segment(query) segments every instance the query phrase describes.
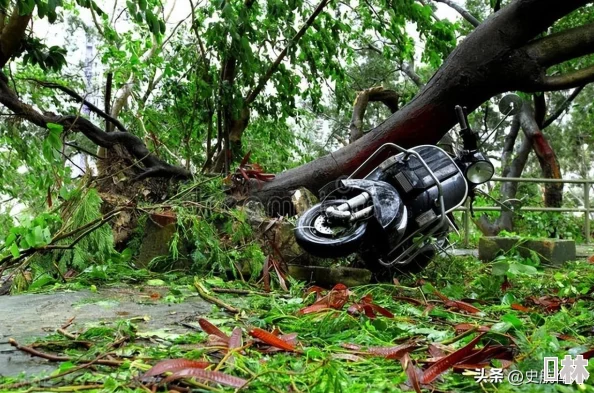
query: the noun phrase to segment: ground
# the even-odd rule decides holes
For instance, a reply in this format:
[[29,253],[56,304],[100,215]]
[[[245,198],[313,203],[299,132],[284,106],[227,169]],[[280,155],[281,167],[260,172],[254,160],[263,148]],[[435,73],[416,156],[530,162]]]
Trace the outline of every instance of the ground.
[[[260,284],[201,277],[153,276],[118,285],[70,284],[43,294],[22,295],[0,298],[0,376],[0,391],[134,391],[167,390],[156,377],[139,377],[161,360],[183,358],[209,362],[209,378],[224,378],[213,382],[206,377],[189,382],[171,382],[169,389],[179,391],[197,391],[302,392],[380,392],[421,391],[474,392],[594,392],[594,362],[587,369],[593,376],[582,385],[524,383],[516,387],[507,380],[508,372],[521,373],[526,378],[543,369],[544,356],[591,355],[594,347],[594,303],[591,295],[594,287],[594,265],[585,259],[558,267],[541,266],[538,260],[509,254],[492,263],[482,263],[472,256],[437,259],[422,275],[401,278],[395,283],[365,285],[344,290],[338,288],[316,303],[316,289],[307,294],[305,283],[291,282],[287,292],[274,285],[271,293],[265,293]],[[475,368],[487,364],[493,369],[503,368],[503,381],[476,380]],[[62,362],[52,362],[28,355],[8,344],[9,336],[28,349],[61,357]],[[298,334],[279,343],[257,329],[276,334]],[[84,291],[64,292],[63,288],[87,286]],[[207,291],[205,300],[196,292],[197,286]],[[73,324],[56,333],[74,316]],[[223,331],[217,332],[203,323],[209,323]],[[466,366],[459,364],[466,350]],[[232,386],[245,383],[241,390]]]

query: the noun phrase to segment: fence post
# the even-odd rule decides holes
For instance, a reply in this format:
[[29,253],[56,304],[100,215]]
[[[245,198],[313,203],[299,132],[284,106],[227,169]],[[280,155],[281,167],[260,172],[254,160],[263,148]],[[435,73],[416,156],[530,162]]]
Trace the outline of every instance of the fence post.
[[465,202],[464,221],[464,245],[467,249],[469,246],[469,239],[470,217],[470,204],[471,202],[469,197]]
[[590,198],[589,200],[590,183],[586,180],[584,184],[584,197],[585,219],[585,240],[586,244],[590,244]]

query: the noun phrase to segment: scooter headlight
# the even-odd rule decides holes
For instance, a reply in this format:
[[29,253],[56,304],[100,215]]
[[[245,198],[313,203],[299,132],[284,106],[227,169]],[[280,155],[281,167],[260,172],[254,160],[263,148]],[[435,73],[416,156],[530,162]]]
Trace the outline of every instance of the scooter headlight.
[[478,185],[486,182],[490,180],[493,176],[495,172],[494,167],[490,161],[485,160],[481,160],[470,163],[466,170],[465,176],[469,182]]

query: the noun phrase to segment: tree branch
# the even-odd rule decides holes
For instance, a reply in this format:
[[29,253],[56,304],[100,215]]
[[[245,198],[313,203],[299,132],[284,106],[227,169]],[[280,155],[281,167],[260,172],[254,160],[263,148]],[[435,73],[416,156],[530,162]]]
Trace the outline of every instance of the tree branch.
[[[89,109],[107,122],[111,123],[117,127],[120,131],[125,132],[129,132],[118,120],[114,118],[110,115],[103,111],[93,104],[85,99],[73,90],[58,83],[46,82],[35,79],[30,78],[25,80],[33,81],[43,87],[55,89],[62,91],[71,97],[77,102],[81,103],[88,107]],[[108,108],[108,104],[106,101],[106,108]],[[110,72],[108,75],[108,79],[111,74]]]
[[81,132],[94,143],[105,148],[110,148],[116,145],[121,145],[137,160],[145,166],[146,170],[133,180],[139,180],[149,177],[162,177],[182,179],[191,179],[191,173],[184,168],[171,165],[161,160],[149,151],[143,141],[131,133],[119,131],[108,133],[96,126],[88,119],[73,115],[65,116],[58,116],[46,113],[42,114],[31,106],[22,102],[8,86],[6,76],[0,72],[0,103],[19,116],[42,128],[47,128],[48,123],[60,124],[76,132]]
[[297,44],[298,42],[308,29],[314,22],[317,17],[331,0],[322,0],[318,5],[310,17],[309,17],[301,28],[289,42],[281,52],[267,71],[260,79],[257,85],[247,96],[245,102],[248,107],[257,97],[271,77],[278,68],[280,64],[287,54],[289,49]]
[[594,65],[576,71],[561,75],[549,76],[542,76],[540,82],[535,85],[538,88],[546,91],[563,90],[580,87],[579,86],[594,82]]
[[542,129],[546,128],[559,118],[570,106],[571,104],[580,93],[584,89],[586,85],[585,84],[576,88],[575,88],[568,98],[561,104],[549,118],[544,121],[542,125]]
[[422,88],[424,85],[421,78],[416,72],[414,69],[414,64],[412,61],[407,63],[403,62],[401,64],[401,70],[414,82],[417,87]]
[[447,5],[456,11],[467,21],[472,25],[475,27],[479,26],[481,22],[466,10],[462,7],[453,1],[451,0],[433,0],[436,2],[442,3]]
[[11,14],[10,18],[2,30],[0,36],[0,68],[4,67],[14,54],[19,49],[27,27],[31,18],[31,14],[27,15],[20,15],[19,9],[18,5],[15,5]]
[[528,55],[536,59],[542,65],[547,67],[589,54],[594,52],[594,23],[590,23],[585,25],[555,33],[535,40],[529,43],[526,47],[526,51]]
[[383,102],[394,114],[398,109],[399,101],[399,94],[392,90],[386,90],[380,86],[364,90],[358,93],[354,106],[350,126],[350,142],[352,143],[363,135],[362,129],[364,116],[367,108],[368,102]]

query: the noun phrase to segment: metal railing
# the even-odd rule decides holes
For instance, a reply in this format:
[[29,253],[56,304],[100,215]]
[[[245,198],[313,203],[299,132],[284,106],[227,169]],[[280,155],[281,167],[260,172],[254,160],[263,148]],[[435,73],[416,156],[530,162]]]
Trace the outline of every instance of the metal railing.
[[[556,179],[534,178],[509,178],[493,177],[490,181],[501,182],[532,183],[552,183],[575,184],[583,184],[584,207],[565,208],[543,207],[521,207],[514,212],[520,212],[524,211],[529,212],[573,212],[584,213],[584,227],[585,243],[589,244],[591,239],[590,232],[590,214],[593,210],[590,207],[590,185],[594,183],[594,179]],[[460,211],[464,212],[463,226],[464,236],[464,246],[468,247],[469,243],[470,221],[471,221],[470,212],[470,202],[468,199],[463,207],[459,207],[454,211]],[[473,211],[477,212],[484,211],[499,211],[503,208],[499,206],[483,206],[479,207],[474,207]]]

